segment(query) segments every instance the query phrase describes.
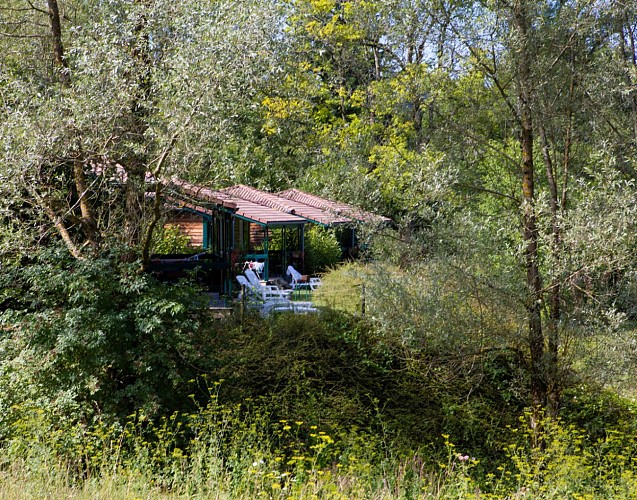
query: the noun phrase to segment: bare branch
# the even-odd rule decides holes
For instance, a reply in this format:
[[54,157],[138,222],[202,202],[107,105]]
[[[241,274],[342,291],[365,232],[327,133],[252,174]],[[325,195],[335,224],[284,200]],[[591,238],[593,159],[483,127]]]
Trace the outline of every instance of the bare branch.
[[33,185],[27,183],[26,185],[27,189],[33,198],[36,199],[57,230],[61,238],[72,256],[77,259],[81,259],[82,257],[81,251],[74,242],[67,227],[64,222],[64,218],[55,212],[51,206],[46,201],[38,192]]
[[10,38],[25,39],[40,38],[38,39],[47,38],[49,37],[46,35],[24,34],[15,34],[3,32],[0,32],[0,36]]
[[48,15],[49,13],[47,10],[41,9],[37,7],[33,4],[31,0],[26,0],[32,10],[39,12],[45,15]]

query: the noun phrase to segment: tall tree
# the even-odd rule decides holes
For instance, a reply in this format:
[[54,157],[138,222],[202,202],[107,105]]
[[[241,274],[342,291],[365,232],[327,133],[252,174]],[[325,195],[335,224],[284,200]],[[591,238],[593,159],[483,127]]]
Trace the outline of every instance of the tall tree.
[[[626,261],[613,263],[602,249],[597,257],[590,254],[575,263],[571,252],[579,214],[588,209],[579,190],[588,177],[587,167],[600,160],[594,156],[595,138],[586,132],[591,123],[603,124],[604,118],[581,105],[591,99],[585,84],[610,69],[600,66],[596,56],[612,47],[613,41],[605,36],[600,20],[599,6],[593,2],[576,2],[561,4],[517,0],[509,2],[484,3],[473,26],[456,24],[448,14],[446,23],[460,36],[464,35],[470,72],[485,75],[491,102],[501,101],[497,116],[484,107],[487,101],[477,104],[478,116],[491,122],[493,127],[481,130],[474,119],[465,120],[464,125],[470,132],[464,136],[476,151],[493,151],[512,173],[517,168],[518,187],[509,192],[518,200],[525,275],[525,301],[532,401],[536,407],[547,407],[551,415],[558,414],[566,370],[566,318],[577,313],[578,305],[572,299],[573,276],[589,275],[605,258],[609,269],[619,269]],[[483,192],[496,194],[501,189],[487,175],[488,170],[475,179]],[[631,224],[626,211],[620,209],[614,216],[628,230]],[[612,244],[625,249],[626,239],[619,235]],[[609,193],[609,207],[614,205],[610,198],[624,195],[621,190]],[[588,228],[595,234],[606,231],[603,225]],[[513,140],[517,143],[518,153],[510,149]]]
[[[269,3],[197,2],[114,2],[89,4],[49,0],[41,6],[16,0],[3,10],[7,13],[0,35],[0,43],[9,55],[1,69],[3,96],[0,136],[5,147],[0,172],[3,182],[3,213],[15,223],[36,224],[42,233],[33,236],[33,243],[56,232],[73,255],[79,258],[106,238],[126,245],[132,258],[147,246],[152,232],[144,230],[153,217],[145,199],[149,171],[158,177],[176,172],[228,179],[234,166],[220,162],[230,149],[218,148],[235,135],[247,116],[260,83],[270,78],[274,66],[271,47],[277,36],[278,11]],[[34,40],[41,41],[48,52],[45,57]],[[23,51],[21,60],[13,55]]]
[[[633,135],[630,85],[632,9],[626,2],[616,7],[586,0],[560,3],[519,0],[491,2],[294,2],[297,17],[291,16],[292,41],[301,49],[293,55],[298,67],[291,88],[282,87],[266,104],[266,121],[273,135],[290,133],[301,121],[304,125],[302,139],[313,146],[314,167],[307,171],[306,182],[382,207],[406,227],[402,237],[430,225],[442,207],[454,207],[468,213],[478,211],[483,234],[502,242],[499,256],[483,256],[482,274],[491,261],[519,266],[519,281],[506,284],[525,306],[525,345],[530,373],[531,404],[556,416],[568,369],[569,321],[590,307],[590,301],[579,302],[577,288],[595,275],[617,271],[629,263],[598,248],[598,254],[579,251],[582,215],[590,209],[584,189],[592,190],[600,180],[591,171],[605,171],[619,183],[616,191],[605,181],[594,189],[607,190],[608,204],[617,212],[590,228],[591,234],[603,234],[611,217],[625,228],[613,236],[613,244],[629,256],[630,212],[612,200],[630,199],[630,139]],[[354,63],[364,78],[338,79],[340,64],[352,72]],[[613,153],[601,159],[598,152],[608,146],[610,133]],[[623,61],[621,71],[608,62],[608,54]],[[607,167],[614,162],[620,169],[619,173]],[[457,197],[449,196],[452,186]]]

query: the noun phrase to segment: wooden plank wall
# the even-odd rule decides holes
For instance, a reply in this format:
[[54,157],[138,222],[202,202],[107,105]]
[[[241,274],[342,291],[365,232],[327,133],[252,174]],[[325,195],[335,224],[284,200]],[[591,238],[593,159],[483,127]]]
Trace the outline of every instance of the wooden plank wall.
[[193,214],[184,212],[175,214],[168,219],[164,226],[179,226],[180,232],[190,237],[191,242],[192,247],[203,247],[203,217]]
[[256,246],[260,246],[263,242],[264,238],[264,228],[257,224],[250,224],[250,250],[252,251]]

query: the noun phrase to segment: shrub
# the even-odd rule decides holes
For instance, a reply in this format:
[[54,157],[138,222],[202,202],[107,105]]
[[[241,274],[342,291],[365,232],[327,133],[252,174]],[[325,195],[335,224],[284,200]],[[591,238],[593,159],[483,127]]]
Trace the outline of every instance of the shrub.
[[330,270],[321,277],[322,284],[314,293],[313,300],[318,306],[327,307],[331,309],[346,312],[352,314],[360,314],[362,309],[362,286],[365,280],[365,270],[362,265],[355,263],[346,263]]
[[191,245],[190,237],[182,232],[178,225],[171,225],[173,224],[165,226],[155,234],[153,248],[153,252],[159,254],[184,254],[199,250]]
[[0,315],[0,327],[11,333],[4,337],[0,360],[0,403],[10,405],[28,399],[48,401],[63,413],[68,412],[76,416],[95,413],[127,415],[133,408],[144,407],[149,414],[168,408],[172,409],[188,403],[180,388],[205,358],[205,342],[202,338],[205,303],[197,289],[185,283],[166,285],[139,271],[139,263],[124,263],[115,255],[83,260],[72,260],[54,252],[42,252],[29,264],[13,270],[14,280],[22,290]]
[[337,239],[332,230],[318,226],[313,226],[305,232],[305,265],[306,271],[310,274],[320,273],[337,264],[341,259],[341,250]]

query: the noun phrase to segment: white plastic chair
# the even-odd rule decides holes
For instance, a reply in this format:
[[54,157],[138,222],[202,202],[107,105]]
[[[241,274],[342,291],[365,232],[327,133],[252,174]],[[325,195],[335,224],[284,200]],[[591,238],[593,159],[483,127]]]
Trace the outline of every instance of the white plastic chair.
[[258,292],[262,296],[264,301],[266,301],[271,298],[289,299],[292,293],[292,290],[282,290],[276,286],[272,285],[263,285],[253,270],[248,269],[244,272],[245,276],[254,290]]
[[287,269],[286,274],[292,278],[291,285],[292,283],[293,288],[297,288],[301,286],[309,287],[313,291],[321,285],[321,279],[317,277],[313,277],[309,279],[309,282],[301,282],[302,277],[301,273],[296,270],[291,264]]
[[261,302],[265,302],[272,299],[277,299],[281,298],[279,291],[276,287],[265,286],[260,284],[256,286],[249,282],[245,276],[239,274],[236,278],[240,285],[245,288],[246,294],[246,299],[257,300]]
[[291,301],[287,299],[271,299],[265,302],[261,307],[260,312],[263,317],[267,317],[270,313],[279,312],[295,312],[295,305]]
[[291,283],[293,287],[293,288],[300,284],[302,278],[302,274],[295,269],[292,265],[288,265],[286,272],[286,275],[291,277]]
[[312,291],[316,290],[322,283],[320,278],[316,277],[312,277],[311,279],[310,277],[309,285]]
[[257,276],[260,279],[263,274],[265,264],[264,262],[254,261],[246,261],[244,265],[244,273],[246,269],[247,270],[252,270]]
[[313,302],[294,302],[293,305],[295,314],[302,314],[313,313],[318,312],[318,309],[311,303]]

